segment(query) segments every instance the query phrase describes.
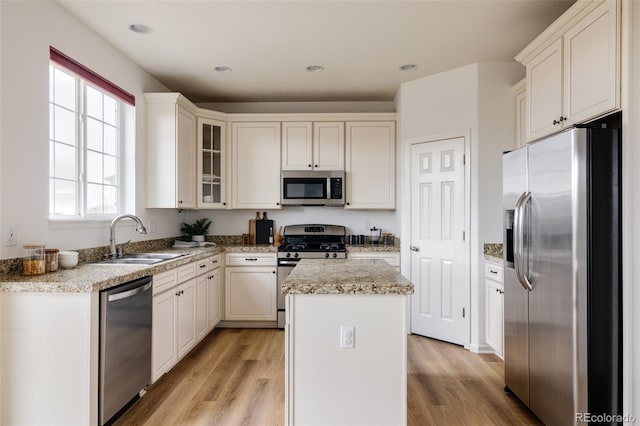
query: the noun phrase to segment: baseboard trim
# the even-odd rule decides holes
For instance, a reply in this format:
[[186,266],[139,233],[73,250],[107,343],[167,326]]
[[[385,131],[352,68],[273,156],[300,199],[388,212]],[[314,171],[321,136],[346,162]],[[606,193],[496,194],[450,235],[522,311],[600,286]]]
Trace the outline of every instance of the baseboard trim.
[[216,325],[216,328],[277,328],[277,321],[237,321],[223,320]]
[[465,348],[466,349],[474,353],[485,354],[491,354],[491,353],[495,354],[495,352],[493,348],[486,344],[479,345],[475,344],[469,344],[464,346]]

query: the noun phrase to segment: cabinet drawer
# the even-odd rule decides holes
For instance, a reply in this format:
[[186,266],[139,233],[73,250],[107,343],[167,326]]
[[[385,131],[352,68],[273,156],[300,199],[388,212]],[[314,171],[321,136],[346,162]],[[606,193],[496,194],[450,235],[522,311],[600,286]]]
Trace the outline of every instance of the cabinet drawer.
[[177,278],[177,269],[173,269],[154,275],[153,278],[153,290],[152,294],[155,295],[161,293],[161,292],[174,286],[178,283]]
[[485,276],[488,278],[501,283],[503,282],[503,266],[493,263],[489,262],[485,262]]
[[209,269],[212,270],[216,269],[222,266],[223,266],[223,254],[219,254],[208,258],[209,265]]
[[186,265],[177,268],[177,275],[179,283],[186,281],[196,276],[196,262],[193,262]]
[[196,262],[196,275],[200,275],[207,272],[211,270],[211,265],[210,258],[206,258]]
[[269,266],[276,265],[276,253],[228,253],[226,256],[226,266]]

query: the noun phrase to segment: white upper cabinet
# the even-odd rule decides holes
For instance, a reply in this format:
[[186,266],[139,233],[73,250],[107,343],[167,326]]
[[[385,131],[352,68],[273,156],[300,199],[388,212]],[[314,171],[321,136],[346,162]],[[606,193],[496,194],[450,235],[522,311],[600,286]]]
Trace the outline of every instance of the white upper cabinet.
[[146,110],[147,151],[146,160],[147,177],[146,208],[196,208],[196,126],[195,107],[181,95],[176,93],[145,94]]
[[527,141],[535,140],[578,123],[585,122],[620,108],[620,3],[615,0],[577,2],[515,58],[526,66],[527,80],[526,96],[527,100]]
[[566,126],[581,122],[617,108],[620,102],[619,67],[619,43],[618,6],[615,1],[606,1],[566,32],[564,39],[564,53],[565,75],[564,94],[566,117]]
[[526,66],[527,74],[528,112],[527,123],[528,127],[527,136],[527,141],[535,140],[560,129],[561,117],[563,113],[562,104],[562,41],[559,39],[534,58],[535,59]]
[[315,122],[313,125],[314,138],[313,145],[313,170],[344,170],[344,154],[345,150],[344,133],[344,122]]
[[523,147],[526,143],[526,126],[527,120],[526,97],[526,79],[523,79],[511,87],[515,97],[516,119],[516,147]]
[[311,170],[313,166],[313,135],[311,122],[282,122],[282,170]]
[[196,205],[200,208],[208,208],[212,209],[221,208],[227,208],[226,193],[226,169],[225,159],[226,155],[225,148],[226,123],[221,121],[198,117],[198,156],[197,161],[198,169],[197,178],[198,180],[197,191],[198,200]]
[[346,209],[395,209],[395,122],[346,122],[346,153],[345,157]]
[[232,148],[231,156],[232,188],[231,192],[232,208],[246,209],[280,209],[280,149],[281,143],[280,122],[233,122],[232,127]]
[[282,122],[282,170],[344,170],[344,122]]

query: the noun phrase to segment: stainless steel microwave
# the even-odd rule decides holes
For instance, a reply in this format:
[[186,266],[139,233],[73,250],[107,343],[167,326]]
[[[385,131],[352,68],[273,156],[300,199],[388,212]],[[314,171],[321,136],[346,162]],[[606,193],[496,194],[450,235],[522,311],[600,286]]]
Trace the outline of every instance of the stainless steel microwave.
[[281,205],[311,205],[344,206],[344,179],[345,175],[344,171],[282,171],[281,200]]

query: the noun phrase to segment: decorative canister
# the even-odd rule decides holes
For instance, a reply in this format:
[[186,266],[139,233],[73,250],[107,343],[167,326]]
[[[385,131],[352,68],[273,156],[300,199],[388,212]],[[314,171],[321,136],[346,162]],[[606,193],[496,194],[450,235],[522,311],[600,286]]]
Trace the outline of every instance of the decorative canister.
[[23,274],[27,276],[34,275],[44,274],[46,270],[45,263],[45,252],[44,245],[24,245],[25,254],[23,258]]
[[54,272],[58,270],[58,257],[59,249],[45,249],[45,266],[46,272]]

